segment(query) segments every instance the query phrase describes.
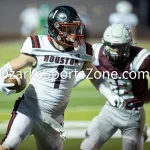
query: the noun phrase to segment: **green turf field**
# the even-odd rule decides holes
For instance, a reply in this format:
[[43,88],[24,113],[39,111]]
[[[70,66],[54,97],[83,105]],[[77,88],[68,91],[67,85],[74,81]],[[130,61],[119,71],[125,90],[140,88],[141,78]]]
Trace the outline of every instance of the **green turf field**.
[[[82,139],[68,139],[68,140],[64,142],[64,150],[79,150],[80,145],[82,141]],[[102,150],[113,150],[111,149],[121,150],[122,146],[121,148],[121,143],[122,143],[121,139],[112,139],[110,140],[106,143],[105,144],[101,149]],[[35,145],[35,141],[34,141],[33,137],[29,137],[25,142],[24,140],[19,149],[20,150],[34,150],[36,149]],[[144,146],[145,148],[145,150],[149,150],[150,144],[146,142]]]
[[[89,121],[96,115],[98,114],[103,105],[104,105],[105,101],[104,97],[99,93],[98,93],[89,81],[84,81],[77,87],[73,89],[72,95],[67,110],[66,108],[65,119],[66,121],[70,120],[74,120]],[[19,51],[23,43],[15,41],[17,42],[7,42],[0,43],[0,66],[6,63],[13,58],[19,55]],[[4,94],[0,93],[0,123],[9,120],[11,111],[13,107],[14,102],[17,98],[17,97],[22,95],[22,93],[16,94],[9,96],[5,96]],[[67,139],[64,143],[64,150],[79,150],[80,142],[81,144],[82,139]],[[121,148],[121,139],[115,139],[113,138],[105,144],[102,150],[108,150],[115,149],[120,150]],[[20,150],[34,150],[35,148],[35,144],[32,136],[30,138],[23,142],[20,148]],[[146,115],[146,123],[149,127],[150,125],[150,104],[146,104],[148,105],[145,105]],[[150,50],[150,46],[148,42],[139,41],[139,45],[140,44],[146,48]],[[149,142],[146,142],[145,146],[145,150],[149,150],[150,144]],[[0,139],[1,139],[3,135],[1,132],[0,135]]]

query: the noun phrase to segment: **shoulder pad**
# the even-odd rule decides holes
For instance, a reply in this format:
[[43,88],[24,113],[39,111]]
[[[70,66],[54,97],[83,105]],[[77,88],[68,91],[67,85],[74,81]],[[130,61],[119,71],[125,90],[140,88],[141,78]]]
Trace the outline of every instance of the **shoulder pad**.
[[131,64],[130,65],[130,70],[134,71],[138,71],[141,65],[146,58],[146,57],[150,55],[150,52],[148,50],[144,49],[142,49],[133,60]]

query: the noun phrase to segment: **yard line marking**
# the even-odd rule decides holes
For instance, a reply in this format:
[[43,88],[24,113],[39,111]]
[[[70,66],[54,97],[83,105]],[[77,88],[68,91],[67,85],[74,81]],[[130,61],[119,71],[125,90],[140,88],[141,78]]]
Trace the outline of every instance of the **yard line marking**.
[[98,111],[99,110],[100,111],[103,106],[104,105],[92,106],[87,106],[89,105],[85,106],[86,105],[82,106],[70,106],[65,110],[68,111],[74,111],[72,112],[79,111],[92,111],[90,110]]
[[[72,138],[74,139],[83,138],[85,137],[85,133],[88,126],[90,122],[91,121],[73,121],[69,120],[71,121],[65,121],[64,126],[67,132],[67,137],[68,139]],[[0,133],[3,134],[6,132],[7,124],[8,126],[8,121],[3,121],[5,122],[0,123]],[[121,133],[119,129],[112,137],[113,138],[121,138]],[[148,135],[149,138],[148,138],[146,142],[150,142],[150,126],[147,131]]]

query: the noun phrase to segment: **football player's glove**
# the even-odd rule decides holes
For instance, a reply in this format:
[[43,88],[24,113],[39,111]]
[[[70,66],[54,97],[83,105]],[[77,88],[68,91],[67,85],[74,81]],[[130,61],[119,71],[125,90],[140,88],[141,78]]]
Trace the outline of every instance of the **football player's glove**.
[[116,95],[113,96],[108,99],[108,101],[112,106],[117,107],[120,109],[123,109],[124,108],[126,103],[125,102],[122,98]]
[[4,81],[1,77],[0,80],[0,91],[4,93],[5,95],[9,95],[17,92],[15,91],[17,90],[13,90],[9,89],[9,87],[13,87],[14,85],[14,83],[4,83]]
[[13,71],[12,67],[11,67],[10,63],[5,64],[1,69],[0,67],[0,91],[4,93],[5,95],[9,95],[17,92],[15,91],[17,90],[12,90],[8,88],[15,86],[14,85],[14,83],[4,83],[5,79],[6,79],[9,72]]
[[100,93],[104,95],[107,99],[107,100],[112,106],[117,107],[120,109],[123,109],[124,108],[126,103],[125,102],[122,98],[117,95],[116,96],[114,92],[113,94],[113,92],[110,88],[105,79],[100,78],[100,79],[95,81],[94,83],[93,81],[93,84]]

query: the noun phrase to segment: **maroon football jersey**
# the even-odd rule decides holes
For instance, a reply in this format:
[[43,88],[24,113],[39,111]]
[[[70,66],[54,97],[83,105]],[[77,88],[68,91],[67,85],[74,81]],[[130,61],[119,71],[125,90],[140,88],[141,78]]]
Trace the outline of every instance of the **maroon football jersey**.
[[[98,57],[95,57],[95,62],[98,62],[94,65],[98,68],[97,69],[101,71],[106,78],[107,81],[114,93],[120,96],[127,102],[127,106],[132,107],[138,107],[143,105],[146,98],[148,94],[148,81],[146,77],[146,70],[149,74],[150,70],[150,53],[145,49],[139,47],[131,46],[131,51],[129,59],[125,62],[121,64],[116,67],[115,66],[111,64],[108,57],[104,54],[104,47],[102,44],[101,46],[97,46],[98,50],[94,49],[94,51],[97,51],[95,55],[98,55]],[[140,74],[140,71],[145,71],[142,74],[142,72]],[[113,77],[113,75],[115,71],[115,75]]]

